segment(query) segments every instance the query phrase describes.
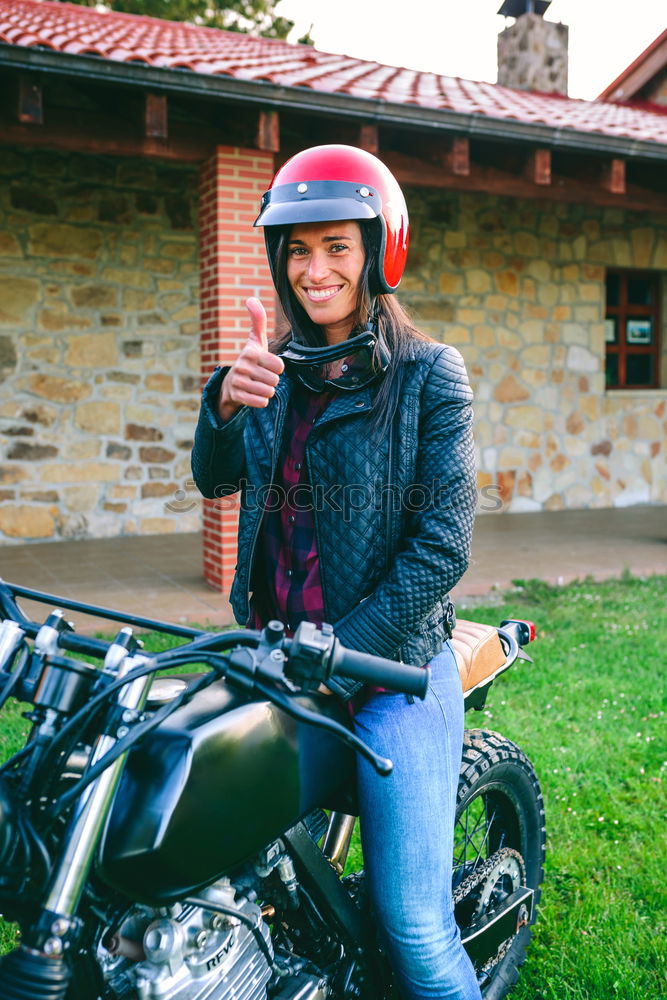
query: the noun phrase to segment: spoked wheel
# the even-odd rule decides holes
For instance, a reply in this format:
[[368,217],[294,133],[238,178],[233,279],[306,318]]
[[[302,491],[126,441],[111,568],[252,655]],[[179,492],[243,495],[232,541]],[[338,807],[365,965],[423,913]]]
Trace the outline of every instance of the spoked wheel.
[[465,733],[458,793],[454,844],[453,889],[456,917],[463,938],[500,910],[509,896],[525,887],[534,890],[532,916],[528,921],[528,906],[521,905],[512,918],[508,936],[502,935],[490,954],[473,960],[484,1000],[501,1000],[517,980],[531,933],[530,926],[536,919],[545,853],[544,807],[539,783],[532,765],[519,747],[498,733],[482,730],[472,730]]

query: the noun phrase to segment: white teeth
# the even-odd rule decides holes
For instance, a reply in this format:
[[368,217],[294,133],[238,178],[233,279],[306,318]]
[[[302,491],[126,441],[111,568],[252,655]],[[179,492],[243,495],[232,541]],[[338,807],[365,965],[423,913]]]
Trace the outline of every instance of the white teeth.
[[311,300],[318,301],[322,301],[328,299],[337,294],[342,286],[336,286],[336,287],[319,290],[312,288],[306,289],[306,293]]

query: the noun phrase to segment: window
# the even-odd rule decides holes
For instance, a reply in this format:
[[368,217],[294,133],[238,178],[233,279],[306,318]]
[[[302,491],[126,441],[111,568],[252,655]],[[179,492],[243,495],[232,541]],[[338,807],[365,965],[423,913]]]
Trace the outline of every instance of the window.
[[658,387],[660,380],[660,284],[659,275],[653,272],[625,271],[609,270],[606,279],[605,344],[606,348],[606,388],[637,389]]

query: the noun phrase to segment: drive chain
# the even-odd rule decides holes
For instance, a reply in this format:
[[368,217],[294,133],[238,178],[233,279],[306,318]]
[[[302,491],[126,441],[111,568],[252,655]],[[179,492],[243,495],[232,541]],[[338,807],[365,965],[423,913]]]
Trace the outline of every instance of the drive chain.
[[[455,906],[469,895],[489,877],[502,859],[512,857],[518,862],[521,871],[525,878],[525,866],[520,853],[510,848],[502,848],[487,859],[459,884],[453,893],[453,901]],[[504,958],[516,935],[512,936],[502,943],[495,955],[488,959],[479,972],[486,974],[492,967],[496,965]]]

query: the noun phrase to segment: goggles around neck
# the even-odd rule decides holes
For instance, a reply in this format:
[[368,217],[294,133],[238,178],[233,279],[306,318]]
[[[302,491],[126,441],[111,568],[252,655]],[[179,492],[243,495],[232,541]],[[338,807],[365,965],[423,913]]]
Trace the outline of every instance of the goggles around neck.
[[[293,340],[289,341],[281,356],[294,375],[308,388],[318,393],[329,389],[352,391],[362,388],[387,371],[391,356],[381,336],[371,326],[360,333],[338,344],[321,347],[312,347]],[[333,378],[330,373],[336,362],[343,360],[343,364]]]

